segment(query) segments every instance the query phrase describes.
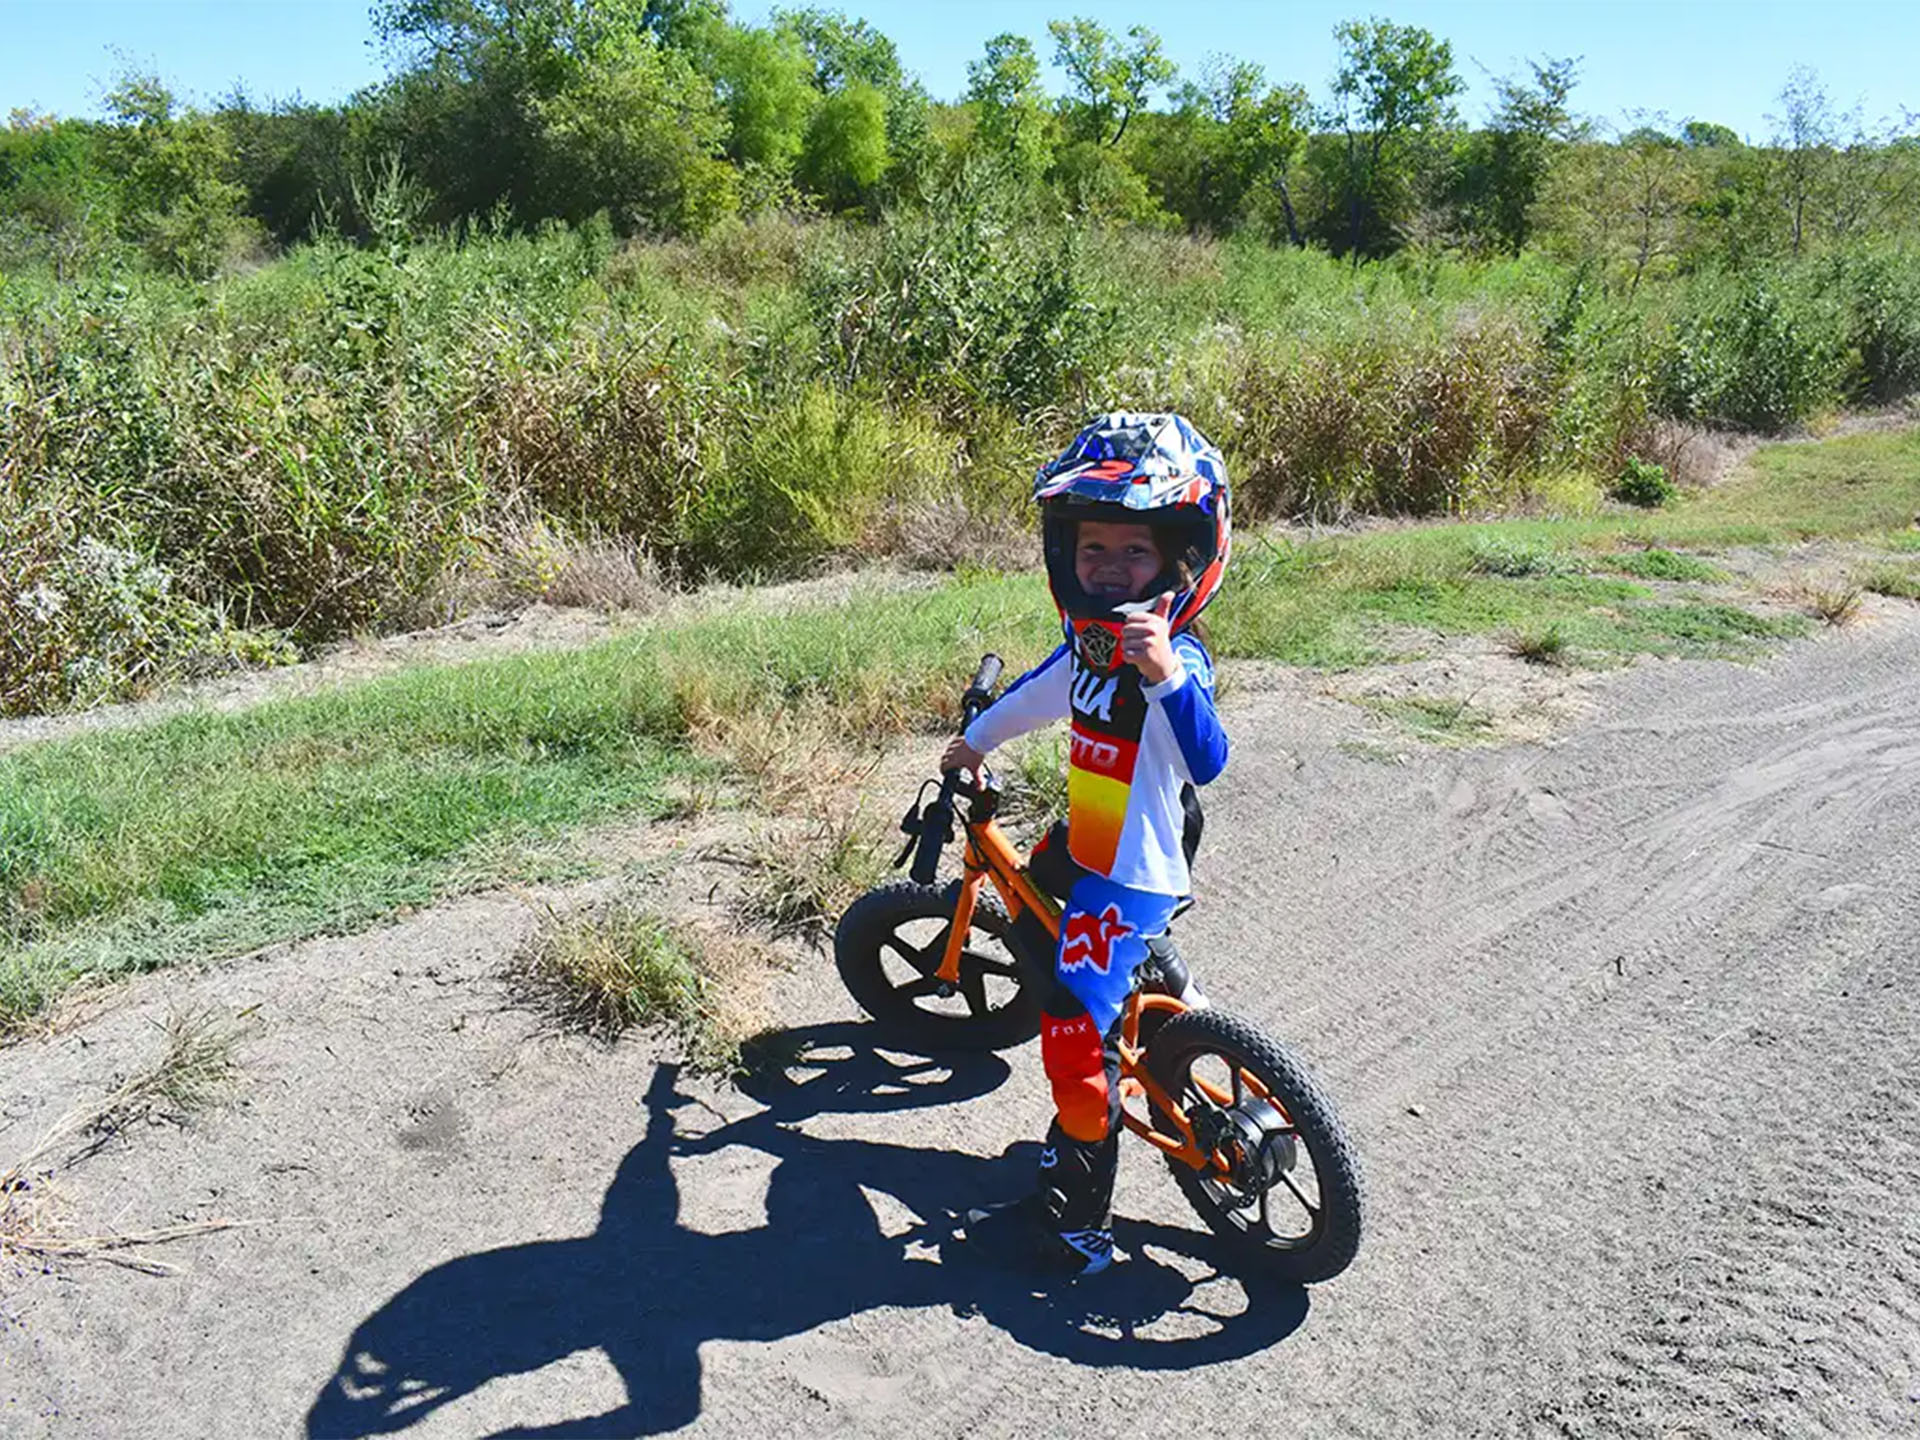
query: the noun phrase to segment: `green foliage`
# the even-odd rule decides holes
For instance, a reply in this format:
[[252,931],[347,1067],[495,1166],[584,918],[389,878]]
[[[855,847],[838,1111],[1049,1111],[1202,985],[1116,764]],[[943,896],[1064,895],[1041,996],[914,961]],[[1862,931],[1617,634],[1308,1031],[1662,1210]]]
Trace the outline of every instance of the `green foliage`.
[[1040,63],[1028,38],[1005,32],[987,40],[983,58],[969,62],[967,98],[977,111],[978,121],[975,140],[983,154],[1002,160],[1016,177],[1030,182],[1038,179],[1050,166],[1053,147],[1051,120],[1044,92],[1039,82]]
[[1125,44],[1092,20],[1077,16],[1069,21],[1048,21],[1048,30],[1054,42],[1053,64],[1066,73],[1071,91],[1061,108],[1072,138],[1100,146],[1119,145],[1132,118],[1145,108],[1150,94],[1172,83],[1178,68],[1164,56],[1159,36],[1142,26],[1129,28]]
[[1920,258],[1881,251],[1844,261],[1837,267],[1837,285],[1848,300],[1851,346],[1859,361],[1856,388],[1862,397],[1883,403],[1920,390]]
[[604,209],[624,233],[660,229],[680,233],[704,234],[738,206],[736,174],[717,158],[729,126],[711,88],[683,55],[644,39],[624,39],[606,44],[590,58],[567,87],[538,105],[543,146],[553,157],[543,178],[550,212],[578,223]]
[[1844,333],[1842,317],[1810,295],[1789,292],[1775,275],[1751,274],[1731,278],[1723,285],[1696,287],[1689,310],[1681,316],[1658,369],[1658,400],[1664,412],[1679,417],[1772,432],[1803,420],[1822,406],[1838,401],[1845,370]]
[[219,615],[181,591],[174,576],[148,558],[86,534],[72,542],[65,532],[70,524],[44,502],[24,511],[0,498],[0,714],[29,714],[134,697],[160,682],[241,663],[275,663],[292,657],[276,636],[235,631]]
[[1717,583],[1728,579],[1726,572],[1703,560],[1657,546],[1606,557],[1602,563],[1606,568],[1641,578],[1674,582]]
[[153,76],[127,75],[109,93],[105,103],[116,124],[102,135],[102,165],[114,177],[120,234],[157,264],[189,276],[208,276],[248,238],[252,228],[239,211],[243,190],[226,177],[234,159],[226,132],[209,115],[178,109],[171,93]]
[[1334,32],[1342,52],[1341,64],[1331,83],[1333,102],[1325,120],[1343,133],[1345,142],[1338,152],[1339,209],[1346,223],[1336,250],[1349,254],[1376,253],[1391,248],[1387,237],[1403,215],[1411,185],[1408,163],[1413,151],[1408,141],[1451,123],[1453,99],[1465,86],[1454,71],[1451,47],[1424,29],[1379,20],[1343,22]]
[[1567,573],[1573,568],[1563,551],[1528,539],[1516,539],[1497,532],[1475,538],[1470,548],[1469,571],[1473,573],[1513,578]]
[[1668,477],[1664,466],[1629,456],[1609,492],[1617,500],[1643,508],[1658,508],[1667,504],[1677,497],[1677,490]]
[[1070,216],[1137,225],[1156,223],[1164,217],[1149,190],[1145,177],[1135,170],[1122,152],[1087,140],[1067,144],[1056,153],[1049,179]]
[[849,20],[843,13],[826,11],[815,7],[777,8],[771,16],[773,27],[793,34],[814,64],[813,87],[829,96],[851,86],[861,85],[883,93],[904,87],[905,79],[894,43],[864,19]]
[[816,111],[808,132],[800,164],[800,176],[806,185],[836,209],[854,209],[865,202],[888,168],[887,109],[885,97],[874,85],[856,80],[826,97]]
[[754,419],[709,484],[699,508],[688,515],[690,553],[700,561],[749,569],[768,575],[791,573],[828,554],[860,549],[888,502],[899,503],[933,491],[950,472],[951,451],[931,426],[828,385],[814,383],[787,404]]
[[1166,206],[1193,227],[1225,234],[1258,217],[1268,194],[1279,207],[1284,227],[1273,231],[1297,246],[1302,240],[1292,201],[1292,171],[1304,143],[1310,111],[1304,91],[1296,86],[1267,87],[1263,70],[1254,64],[1215,62],[1197,82],[1180,87],[1173,116],[1145,118],[1155,121],[1134,151],[1135,161]]
[[897,396],[925,395],[957,414],[1002,406],[1023,414],[1052,404],[1080,404],[1085,387],[1106,361],[1116,315],[1095,297],[1081,246],[1073,229],[1048,233],[1021,213],[1018,197],[977,171],[965,171],[923,211],[886,215],[871,248],[860,248],[819,267],[810,281],[810,301],[831,370],[848,381],[866,380]]
[[737,29],[729,32],[717,47],[712,73],[722,93],[731,124],[729,152],[738,163],[758,167],[778,177],[791,174],[800,156],[811,119],[822,97],[813,86],[814,64],[799,38],[789,31],[774,29]]
[[1379,324],[1246,358],[1230,400],[1240,422],[1227,438],[1239,467],[1237,502],[1244,514],[1337,516],[1357,512],[1449,513],[1519,500],[1565,453],[1556,422],[1564,391],[1535,338],[1511,320],[1460,318],[1439,334]]
[[1466,231],[1518,256],[1530,237],[1534,209],[1558,146],[1576,137],[1579,129],[1568,106],[1576,80],[1578,61],[1570,59],[1531,62],[1531,80],[1503,76],[1495,81],[1497,106],[1487,128],[1466,139],[1458,198]]
[[0,135],[0,267],[45,262],[62,278],[102,259],[112,240],[113,179],[102,167],[99,128],[87,123],[17,112]]

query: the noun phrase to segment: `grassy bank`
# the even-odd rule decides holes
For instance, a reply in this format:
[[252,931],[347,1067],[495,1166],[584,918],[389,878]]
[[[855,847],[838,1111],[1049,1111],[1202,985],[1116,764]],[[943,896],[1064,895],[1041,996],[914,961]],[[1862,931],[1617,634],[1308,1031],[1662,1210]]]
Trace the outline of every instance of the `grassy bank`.
[[[320,696],[268,703],[239,715],[187,715],[140,729],[30,746],[0,757],[0,1025],[24,1021],[81,977],[110,975],[368,922],[399,909],[538,869],[544,844],[595,819],[662,814],[689,781],[719,766],[754,804],[755,747],[862,746],[951,723],[957,688],[985,649],[1030,664],[1054,639],[1037,577],[979,572],[909,590],[857,582],[844,597],[776,612],[760,607],[651,622],[621,638],[581,650],[410,671]],[[1635,654],[1738,655],[1806,628],[1805,619],[1744,609],[1713,562],[1689,551],[1837,536],[1879,545],[1885,590],[1909,572],[1920,435],[1875,435],[1764,450],[1741,478],[1666,510],[1405,528],[1316,540],[1249,535],[1212,623],[1219,654],[1335,668],[1412,653],[1420,635],[1558,631],[1575,659],[1600,662]]]

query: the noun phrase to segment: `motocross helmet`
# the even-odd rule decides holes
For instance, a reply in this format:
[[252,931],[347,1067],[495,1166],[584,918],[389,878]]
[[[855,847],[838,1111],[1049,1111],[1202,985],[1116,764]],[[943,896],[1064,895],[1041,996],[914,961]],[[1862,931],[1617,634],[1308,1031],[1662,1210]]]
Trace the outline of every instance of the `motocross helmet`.
[[[1098,671],[1116,668],[1119,636],[1127,615],[1149,607],[1161,594],[1173,594],[1169,633],[1189,627],[1217,592],[1229,557],[1231,535],[1229,486],[1222,454],[1180,414],[1113,412],[1089,423],[1059,457],[1039,469],[1033,493],[1042,510],[1043,546],[1051,593],[1086,662]],[[1087,593],[1079,582],[1075,565],[1078,524],[1083,520],[1152,525],[1160,539],[1165,568],[1136,601],[1118,603]]]

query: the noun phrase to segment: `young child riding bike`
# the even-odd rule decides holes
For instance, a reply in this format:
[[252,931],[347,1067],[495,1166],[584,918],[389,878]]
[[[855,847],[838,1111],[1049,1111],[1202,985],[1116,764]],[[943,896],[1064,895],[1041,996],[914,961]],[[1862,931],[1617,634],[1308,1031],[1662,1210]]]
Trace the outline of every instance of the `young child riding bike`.
[[1120,1125],[1118,1030],[1135,971],[1189,889],[1183,794],[1220,774],[1229,748],[1214,705],[1212,663],[1193,623],[1218,589],[1230,549],[1229,489],[1222,456],[1182,416],[1113,412],[1091,423],[1035,479],[1049,584],[1063,622],[1064,642],[946,746],[941,768],[977,771],[989,750],[1051,721],[1070,717],[1067,847],[1076,872],[1062,915],[1055,973],[1042,1024],[1042,1055],[1057,1110],[1042,1152],[1038,1190],[1024,1200],[968,1213],[967,1239],[1007,1261],[1067,1276],[1097,1273],[1113,1259],[1111,1208]]

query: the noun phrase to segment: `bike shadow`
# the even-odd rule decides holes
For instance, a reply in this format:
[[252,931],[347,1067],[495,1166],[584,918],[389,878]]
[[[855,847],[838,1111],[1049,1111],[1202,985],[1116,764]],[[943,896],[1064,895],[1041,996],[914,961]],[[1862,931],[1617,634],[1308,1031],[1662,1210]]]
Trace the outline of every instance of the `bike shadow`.
[[[686,1426],[701,1412],[700,1344],[710,1340],[776,1340],[880,1306],[941,1306],[984,1317],[1027,1346],[1084,1364],[1167,1370],[1214,1363],[1265,1349],[1297,1329],[1308,1309],[1304,1289],[1245,1282],[1244,1307],[1228,1314],[1211,1305],[1219,1274],[1211,1235],[1148,1222],[1117,1220],[1117,1241],[1133,1258],[1089,1280],[1042,1289],[969,1258],[951,1207],[1007,1197],[1032,1178],[1031,1154],[992,1161],[941,1150],[809,1134],[799,1123],[819,1115],[879,1113],[974,1099],[1003,1083],[1009,1068],[997,1055],[921,1056],[875,1047],[866,1026],[844,1023],[785,1032],[777,1047],[792,1058],[746,1088],[765,1107],[751,1116],[682,1136],[674,1116],[713,1113],[678,1090],[678,1067],[662,1064],[648,1090],[646,1134],[622,1161],[592,1235],[503,1247],[447,1261],[413,1280],[357,1326],[307,1416],[307,1434],[325,1440],[393,1433],[500,1377],[532,1372],[585,1349],[601,1349],[623,1380],[628,1401],[614,1410],[537,1429],[511,1428],[498,1435],[606,1437],[654,1434]],[[763,1226],[715,1235],[682,1227],[671,1159],[749,1146],[774,1157]],[[886,1233],[866,1192],[890,1195],[917,1219],[905,1232]]]

